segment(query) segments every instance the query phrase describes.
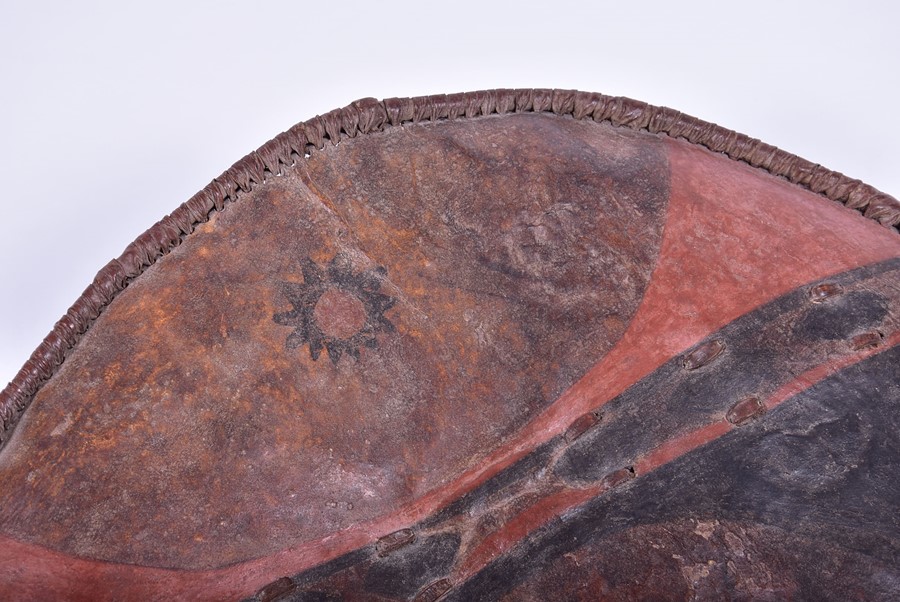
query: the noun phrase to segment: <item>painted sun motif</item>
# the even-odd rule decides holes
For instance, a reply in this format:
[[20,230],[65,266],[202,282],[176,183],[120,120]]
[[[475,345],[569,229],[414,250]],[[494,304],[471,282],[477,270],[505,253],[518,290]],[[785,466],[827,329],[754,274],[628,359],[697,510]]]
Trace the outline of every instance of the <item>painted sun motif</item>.
[[394,332],[395,327],[383,314],[395,304],[395,299],[379,291],[387,271],[382,267],[355,273],[348,257],[339,253],[326,266],[321,267],[307,257],[301,263],[303,283],[283,282],[283,292],[293,306],[293,310],[273,315],[273,320],[280,325],[294,327],[286,342],[286,347],[293,350],[308,343],[311,358],[316,362],[324,348],[335,365],[344,354],[359,359],[361,347],[377,348],[377,332]]

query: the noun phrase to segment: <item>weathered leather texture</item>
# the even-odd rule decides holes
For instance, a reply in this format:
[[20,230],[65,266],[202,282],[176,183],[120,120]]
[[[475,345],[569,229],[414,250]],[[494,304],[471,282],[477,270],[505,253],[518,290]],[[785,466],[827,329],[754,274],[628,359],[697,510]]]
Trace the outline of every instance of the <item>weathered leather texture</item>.
[[245,158],[150,230],[104,268],[0,397],[5,419],[0,469],[0,584],[12,599],[143,599],[363,600],[805,598],[889,599],[900,591],[900,534],[897,523],[900,375],[900,205],[888,195],[762,143],[667,109],[590,93],[536,90],[500,91],[412,99],[364,100],[296,126]]
[[194,228],[240,195],[303,157],[347,137],[352,138],[402,124],[524,112],[549,112],[682,139],[771,173],[865,214],[863,215],[895,229],[900,228],[900,201],[865,184],[749,137],[664,107],[657,107],[632,99],[568,90],[528,89],[524,90],[501,90],[379,101],[369,98],[298,124],[246,156],[209,185],[138,238],[118,257],[105,266],[36,350],[10,384],[0,394],[1,446],[38,388],[62,362],[66,354],[101,311],[127,283],[181,242]]

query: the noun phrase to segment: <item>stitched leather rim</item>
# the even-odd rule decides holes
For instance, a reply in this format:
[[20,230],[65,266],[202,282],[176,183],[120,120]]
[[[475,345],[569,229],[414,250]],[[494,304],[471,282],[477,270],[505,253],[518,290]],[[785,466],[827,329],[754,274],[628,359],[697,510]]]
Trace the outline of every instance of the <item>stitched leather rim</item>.
[[207,221],[213,212],[220,211],[257,185],[327,147],[326,142],[336,146],[344,136],[350,138],[407,124],[515,113],[550,113],[678,138],[765,171],[857,211],[900,234],[900,201],[868,185],[755,139],[665,107],[658,107],[631,99],[570,90],[522,89],[486,91],[382,100],[367,98],[293,126],[241,159],[212,182],[133,241],[118,258],[108,262],[55,326],[0,395],[0,450],[10,438],[15,427],[43,383],[50,379],[97,317],[126,286],[190,235],[197,225]]

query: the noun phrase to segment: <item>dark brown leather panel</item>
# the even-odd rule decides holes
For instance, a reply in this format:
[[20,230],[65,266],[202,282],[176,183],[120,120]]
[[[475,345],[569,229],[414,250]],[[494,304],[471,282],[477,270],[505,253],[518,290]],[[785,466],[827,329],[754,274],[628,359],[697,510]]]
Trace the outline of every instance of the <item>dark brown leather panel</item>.
[[[743,135],[675,111],[626,98],[567,90],[502,90],[379,101],[367,97],[333,113],[330,130],[321,116],[296,125],[247,156],[131,244],[111,265],[125,277],[111,280],[101,271],[94,283],[115,293],[152,263],[181,242],[177,232],[187,235],[210,214],[272,174],[280,174],[284,166],[291,166],[310,151],[323,148],[326,136],[335,145],[343,138],[380,130],[388,124],[472,117],[515,112],[551,112],[627,128],[644,130],[679,138],[759,168],[857,210],[895,230],[900,226],[900,201],[865,184]],[[0,446],[5,445],[20,416],[44,381],[50,378],[77,340],[110,299],[95,294],[93,283],[58,323],[10,384],[0,392]]]
[[553,116],[523,115],[506,120],[464,121],[415,126],[347,141],[289,174],[256,187],[226,212],[216,215],[115,298],[56,375],[42,389],[0,461],[3,533],[83,557],[172,568],[213,568],[275,552],[375,518],[410,502],[469,468],[566,390],[620,338],[644,293],[659,246],[667,197],[668,169],[661,142],[653,137]]
[[[21,600],[71,590],[73,599],[146,599],[297,595],[322,576],[359,563],[331,584],[330,597],[462,598],[532,557],[519,553],[533,544],[550,559],[559,541],[541,538],[554,523],[621,493],[674,484],[704,453],[765,422],[780,430],[776,408],[837,374],[855,374],[870,359],[883,368],[865,383],[881,383],[897,344],[896,279],[882,268],[900,254],[897,201],[866,186],[751,139],[666,109],[597,94],[543,90],[500,91],[381,101],[366,99],[298,125],[245,158],[141,237],[102,271],[0,397],[5,447],[0,455],[0,584]],[[708,337],[753,314],[761,326],[736,339]],[[778,317],[753,312],[786,294],[798,307]],[[728,489],[694,499],[720,518]],[[879,285],[855,291],[850,274],[883,271]],[[603,416],[631,391],[646,391],[627,411]],[[626,518],[658,499],[650,495],[622,507]],[[830,540],[836,550],[861,537],[841,531]],[[812,489],[818,508],[832,507],[838,498]],[[693,482],[721,483],[723,477],[687,471]],[[828,444],[810,440],[810,458],[828,455]],[[585,533],[604,526],[589,513],[580,524]],[[765,548],[770,532],[758,527],[749,537]],[[887,516],[878,508],[864,515],[870,525]],[[673,527],[678,545],[689,545],[690,534]],[[828,390],[848,391],[841,375]],[[545,581],[528,572],[531,590]],[[671,565],[655,575],[678,574]]]

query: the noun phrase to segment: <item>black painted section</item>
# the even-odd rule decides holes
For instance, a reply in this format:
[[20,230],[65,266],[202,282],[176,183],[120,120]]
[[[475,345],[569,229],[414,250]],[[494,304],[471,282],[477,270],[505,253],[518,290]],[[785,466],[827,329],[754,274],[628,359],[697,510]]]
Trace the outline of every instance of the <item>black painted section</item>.
[[[277,602],[319,602],[320,598],[324,602],[331,602],[342,599],[336,593],[310,590],[304,586],[325,580],[332,576],[348,569],[359,565],[375,554],[374,544],[353,551],[310,569],[292,577],[291,580],[297,589],[287,597],[279,597]],[[259,598],[255,596],[247,599],[242,602],[256,602]]]
[[294,584],[301,585],[318,582],[352,567],[356,566],[374,556],[375,551],[374,544],[348,553],[323,564],[312,568],[298,575],[293,577]]
[[[674,462],[618,488],[553,521],[463,585],[455,586],[446,600],[491,600],[538,573],[565,553],[631,527],[688,517],[730,518],[771,525],[829,549],[845,548],[867,560],[900,566],[900,521],[893,517],[900,505],[900,469],[886,460],[900,457],[897,350],[892,350],[842,372],[758,419]],[[711,364],[686,372],[678,356],[604,406],[604,418],[573,443],[552,469],[558,477],[575,484],[590,482],[627,465],[665,441],[722,417],[732,404],[752,393],[764,397],[809,368],[848,353],[846,339],[859,332],[880,327],[897,314],[898,258],[824,279],[844,287],[844,294],[812,304],[808,292],[816,283],[799,288],[742,317],[709,337],[725,339],[727,350]],[[452,572],[460,540],[445,534],[420,538],[412,544],[380,559],[367,547],[295,576],[294,582],[311,593],[352,592],[351,599],[371,594],[386,599],[410,599],[421,587]],[[559,435],[477,488],[411,528],[418,533],[468,521],[511,495],[526,482],[539,478],[566,442]],[[813,599],[834,599],[822,595],[829,581],[810,577],[803,592]],[[813,566],[815,558],[797,557]]]
[[[395,331],[393,323],[383,314],[396,304],[396,299],[380,292],[382,281],[386,276],[386,269],[382,267],[355,273],[350,259],[342,254],[336,254],[327,267],[319,266],[308,257],[304,258],[300,264],[304,279],[303,283],[282,282],[283,293],[294,307],[291,311],[275,314],[272,319],[278,324],[292,327],[293,331],[287,337],[285,345],[288,351],[308,344],[311,358],[316,362],[324,348],[335,365],[345,353],[359,360],[359,349],[364,346],[371,348],[377,347],[376,333]],[[359,331],[345,339],[332,336],[322,330],[315,317],[316,304],[330,287],[344,291],[358,300],[365,310],[365,323]]]
[[412,596],[427,584],[447,575],[456,557],[461,540],[457,533],[452,532],[434,535],[398,550],[385,557],[376,559],[368,569],[364,582],[364,588],[368,592],[384,596],[404,599]]
[[[554,559],[616,533],[641,524],[656,524],[686,518],[729,520],[771,526],[806,546],[818,547],[820,555],[798,554],[795,565],[774,568],[799,573],[799,600],[862,599],[890,600],[900,596],[900,462],[900,347],[892,348],[846,369],[782,404],[759,421],[734,431],[657,470],[596,499],[535,532],[518,547],[451,592],[447,600],[494,600],[516,585],[534,577]],[[855,573],[847,576],[822,570],[830,550],[843,550],[855,559]],[[845,583],[866,578],[867,592],[854,589]]]
[[[750,396],[764,399],[797,375],[826,362],[836,354],[847,354],[847,339],[860,332],[882,326],[891,302],[885,295],[867,288],[884,287],[886,278],[895,280],[900,261],[893,261],[856,271],[828,280],[842,284],[848,292],[819,303],[810,303],[809,287],[802,287],[736,320],[705,340],[719,339],[725,342],[726,350],[708,366],[695,370],[684,370],[681,357],[676,357],[605,405],[603,421],[573,443],[553,468],[560,477],[575,485],[597,480],[648,453],[662,442],[692,431],[721,417],[736,403]],[[900,314],[900,303],[895,299],[896,311]]]
[[793,333],[804,341],[831,340],[844,340],[856,334],[878,325],[888,313],[888,303],[885,298],[867,291],[854,291],[846,294],[837,296],[820,303],[813,303],[795,325]]

